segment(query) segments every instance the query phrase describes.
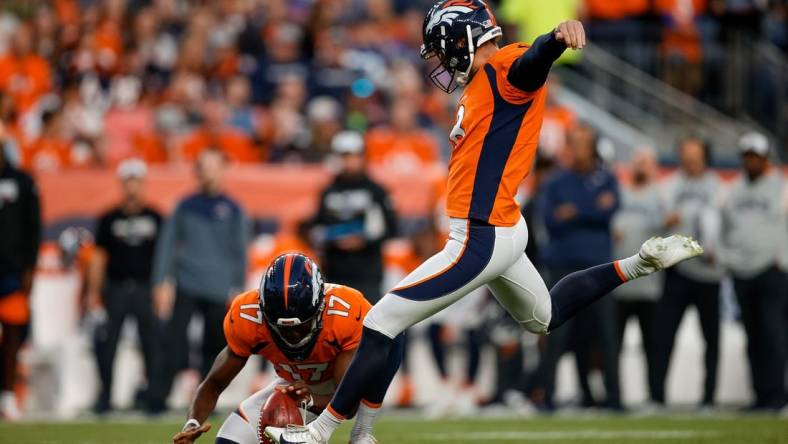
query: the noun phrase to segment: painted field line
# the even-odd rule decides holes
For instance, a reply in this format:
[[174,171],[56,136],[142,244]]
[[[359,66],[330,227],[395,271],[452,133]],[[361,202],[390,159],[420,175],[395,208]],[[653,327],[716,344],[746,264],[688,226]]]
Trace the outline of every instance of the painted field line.
[[418,438],[430,441],[478,441],[501,440],[505,441],[540,440],[561,440],[572,439],[595,440],[620,439],[654,440],[681,439],[690,439],[704,437],[715,437],[720,433],[712,432],[685,430],[602,430],[586,429],[588,430],[564,431],[508,431],[433,433],[418,434]]

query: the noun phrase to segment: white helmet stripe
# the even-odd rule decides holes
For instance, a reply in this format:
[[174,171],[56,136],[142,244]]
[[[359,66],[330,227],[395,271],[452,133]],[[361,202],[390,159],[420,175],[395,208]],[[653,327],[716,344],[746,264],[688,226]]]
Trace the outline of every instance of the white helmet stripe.
[[317,305],[319,301],[318,300],[321,289],[319,287],[320,283],[318,275],[319,271],[316,264],[313,262],[311,262],[312,287],[313,289],[313,299],[312,301],[313,305]]

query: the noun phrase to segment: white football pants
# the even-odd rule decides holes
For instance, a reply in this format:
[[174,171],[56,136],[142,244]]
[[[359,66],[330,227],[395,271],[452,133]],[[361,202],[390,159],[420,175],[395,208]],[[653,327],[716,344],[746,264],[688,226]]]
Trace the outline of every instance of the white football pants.
[[524,219],[520,218],[518,223],[511,227],[497,227],[462,219],[451,219],[449,239],[444,249],[424,262],[378,302],[365,317],[364,325],[393,338],[406,329],[444,309],[477,288],[486,285],[504,308],[528,331],[539,334],[546,334],[551,318],[551,301],[549,292],[542,278],[524,253],[528,238],[528,231]]

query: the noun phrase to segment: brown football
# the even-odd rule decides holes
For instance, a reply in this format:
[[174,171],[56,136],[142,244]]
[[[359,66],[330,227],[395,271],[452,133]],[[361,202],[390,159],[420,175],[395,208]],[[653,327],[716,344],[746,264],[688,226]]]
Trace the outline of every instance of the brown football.
[[274,444],[265,436],[264,429],[269,426],[280,427],[284,427],[289,424],[304,425],[302,414],[295,400],[291,397],[278,391],[274,391],[263,406],[260,413],[260,418],[258,424],[258,435],[261,444]]

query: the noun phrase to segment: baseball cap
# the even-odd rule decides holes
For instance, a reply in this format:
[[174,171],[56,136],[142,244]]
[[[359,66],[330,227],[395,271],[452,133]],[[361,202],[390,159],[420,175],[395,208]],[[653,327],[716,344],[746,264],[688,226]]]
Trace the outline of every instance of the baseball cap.
[[310,101],[307,106],[307,114],[309,122],[318,123],[325,122],[339,119],[341,111],[339,103],[333,98],[326,96],[318,96]]
[[364,151],[364,141],[362,135],[355,131],[343,131],[336,134],[332,139],[331,146],[332,151],[336,154],[362,154]]
[[147,167],[144,161],[138,158],[131,158],[123,161],[118,165],[117,172],[118,177],[122,180],[125,180],[133,178],[144,178],[147,173]]
[[768,157],[769,153],[769,142],[766,136],[757,132],[750,132],[743,135],[739,140],[739,149],[741,154],[749,153],[753,153],[763,157]]

